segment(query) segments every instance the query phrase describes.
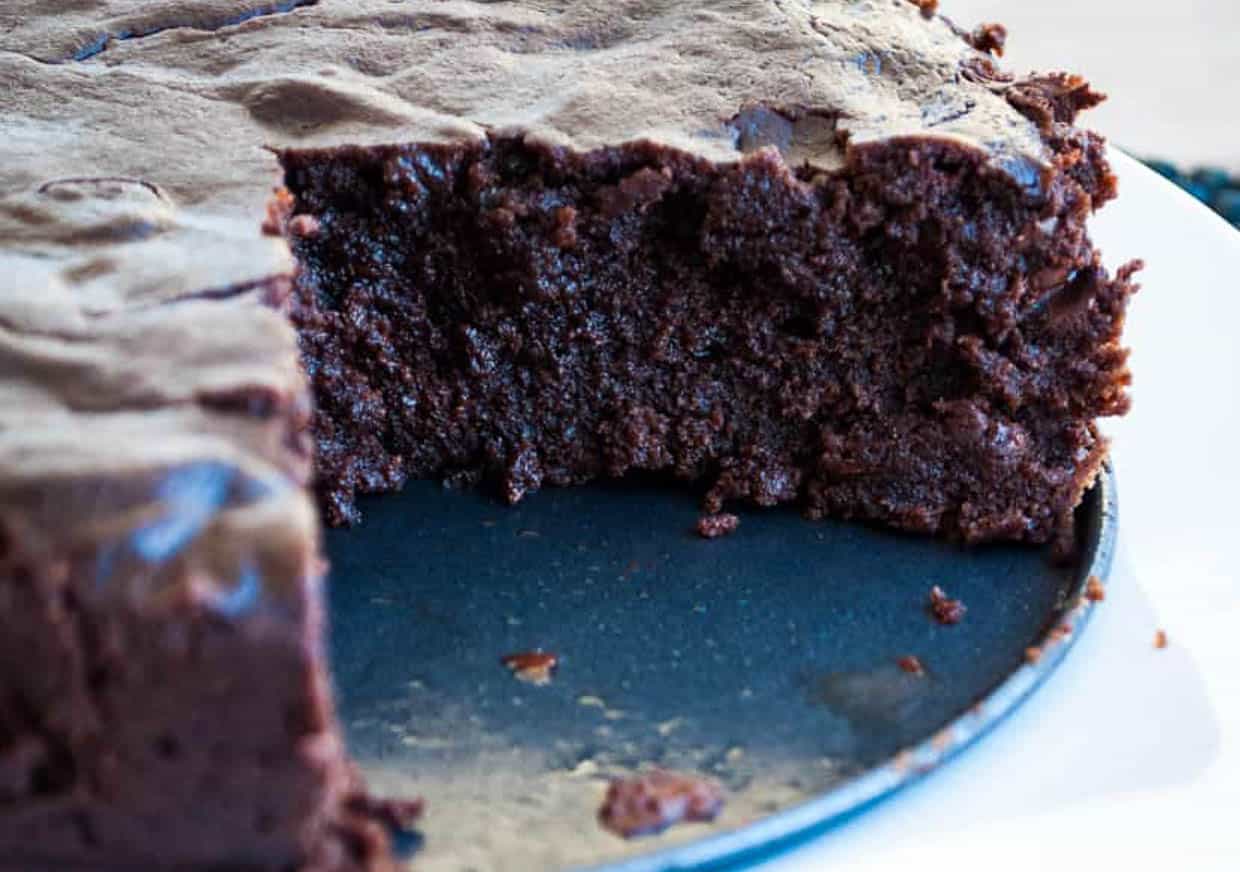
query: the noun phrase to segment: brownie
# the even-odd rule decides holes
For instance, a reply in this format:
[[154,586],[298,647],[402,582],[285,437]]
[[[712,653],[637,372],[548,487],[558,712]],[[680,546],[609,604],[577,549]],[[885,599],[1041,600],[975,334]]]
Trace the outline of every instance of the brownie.
[[206,0],[192,4],[15,2],[0,13],[0,496],[0,869],[242,869],[347,872],[389,868],[386,825],[410,820],[420,805],[369,799],[350,766],[334,716],[325,653],[318,501],[332,524],[358,520],[357,494],[395,489],[412,476],[486,483],[512,502],[542,488],[645,470],[701,484],[710,517],[730,503],[797,503],[812,517],[856,518],[959,539],[1045,541],[1061,532],[1107,452],[1095,419],[1126,410],[1128,374],[1119,338],[1135,265],[1109,275],[1085,232],[1088,215],[1116,194],[1100,138],[1074,124],[1100,97],[1075,75],[1011,76],[993,62],[1007,34],[994,24],[969,32],[935,15],[935,2],[581,0],[575,4]]
[[473,130],[439,137],[437,113],[405,144],[279,150],[294,216],[312,216],[314,233],[290,234],[301,267],[292,311],[315,392],[319,485],[331,523],[357,520],[356,493],[394,490],[411,477],[486,480],[513,503],[544,485],[570,485],[640,469],[705,483],[709,513],[733,501],[800,504],[809,516],[855,518],[977,542],[1000,539],[1044,542],[1071,529],[1069,518],[1107,452],[1094,420],[1126,410],[1126,353],[1117,345],[1133,267],[1110,277],[1084,231],[1089,213],[1115,195],[1100,138],[1072,126],[1076,113],[1100,98],[1070,75],[1011,80],[946,22],[926,22],[909,3],[784,5],[754,2],[733,17],[707,4],[664,4],[603,30],[591,3],[549,13],[523,7],[427,28],[428,60],[410,69],[401,97],[468,123]]

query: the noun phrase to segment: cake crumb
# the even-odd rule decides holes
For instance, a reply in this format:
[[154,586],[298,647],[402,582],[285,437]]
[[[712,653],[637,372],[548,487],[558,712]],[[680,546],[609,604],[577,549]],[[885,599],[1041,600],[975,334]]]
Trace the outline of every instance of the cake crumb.
[[260,228],[261,234],[269,236],[283,236],[285,232],[295,202],[292,193],[285,188],[281,187],[273,189],[273,194],[266,204],[265,216]]
[[565,205],[555,210],[554,215],[555,226],[551,238],[553,243],[559,248],[565,250],[575,248],[578,242],[578,234],[576,224],[578,213],[574,207]]
[[521,681],[539,686],[549,684],[553,674],[558,665],[558,657],[554,654],[540,650],[510,654],[500,658],[500,662],[511,671],[514,677]]
[[740,518],[734,514],[726,513],[710,514],[701,516],[697,521],[696,530],[701,537],[708,539],[715,539],[734,533],[740,525]]
[[717,782],[700,776],[655,769],[637,776],[613,779],[598,813],[598,820],[604,828],[625,838],[657,834],[679,822],[708,822],[714,820],[724,805],[723,790]]
[[1003,25],[995,23],[983,23],[977,27],[965,37],[966,42],[978,51],[1002,57],[1008,34],[1006,29]]
[[1025,659],[1028,664],[1036,664],[1041,660],[1043,652],[1042,648],[1037,646],[1032,646],[1025,649]]
[[908,655],[899,659],[898,664],[902,671],[908,674],[920,677],[925,676],[925,669],[919,658],[913,655]]
[[1095,575],[1091,575],[1087,580],[1085,591],[1085,598],[1092,603],[1097,603],[1105,600],[1106,594],[1105,587],[1100,579]]
[[1158,629],[1155,634],[1154,639],[1154,648],[1160,650],[1167,648],[1168,644],[1168,638],[1166,632],[1162,629]]
[[288,222],[288,232],[293,236],[305,238],[311,238],[319,234],[320,228],[320,223],[318,219],[311,215],[307,214],[298,214],[291,217]]
[[932,615],[941,625],[953,625],[958,623],[963,617],[967,610],[965,606],[961,600],[949,598],[942,588],[936,585],[930,590],[929,608]]
[[927,19],[932,19],[938,10],[939,0],[910,0],[908,1],[919,8],[923,17]]

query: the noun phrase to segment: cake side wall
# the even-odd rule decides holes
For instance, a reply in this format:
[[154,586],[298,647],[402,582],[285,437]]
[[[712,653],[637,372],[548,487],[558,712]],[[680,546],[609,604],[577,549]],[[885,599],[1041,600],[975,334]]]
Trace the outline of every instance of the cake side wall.
[[857,517],[964,538],[1047,541],[1064,521],[1102,457],[1092,419],[1124,411],[1127,374],[1117,340],[1130,283],[1103,272],[1085,234],[1085,217],[1110,194],[1102,150],[1078,147],[1071,161],[1018,183],[977,151],[948,139],[912,137],[851,149],[847,166],[833,174],[788,165],[775,147],[760,147],[735,164],[715,164],[647,142],[581,154],[500,136],[483,145],[394,147],[282,153],[301,228],[290,240],[303,266],[291,310],[316,398],[319,479],[333,522],[354,519],[353,493],[394,489],[410,476],[493,481],[511,501],[544,484],[570,484],[641,468],[714,483],[707,508],[738,498],[766,505],[799,499],[811,514]]
[[[6,490],[1,518],[6,546],[0,560],[0,598],[6,618],[0,654],[0,868],[129,865],[147,868],[217,868],[223,853],[244,868],[283,870],[307,860],[324,840],[336,841],[338,804],[356,787],[335,736],[319,631],[319,561],[311,507],[294,492],[218,509],[181,503],[179,516],[158,501],[115,506],[93,525],[113,530],[106,536],[80,535],[90,526],[48,527],[55,506],[82,505],[85,493],[99,488],[68,486]],[[151,481],[175,480],[175,468]]]

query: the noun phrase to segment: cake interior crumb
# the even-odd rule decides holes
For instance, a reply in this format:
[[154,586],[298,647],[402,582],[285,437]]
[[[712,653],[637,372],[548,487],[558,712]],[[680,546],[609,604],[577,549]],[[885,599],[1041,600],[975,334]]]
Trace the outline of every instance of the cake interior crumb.
[[899,667],[906,673],[920,677],[925,675],[925,671],[924,666],[918,657],[914,655],[907,655],[900,658],[898,662]]
[[558,655],[538,649],[537,650],[516,653],[503,656],[500,661],[518,680],[538,686],[548,685],[559,663]]
[[1092,603],[1097,603],[1105,600],[1106,594],[1105,587],[1099,577],[1095,575],[1090,575],[1087,581],[1085,591],[1085,598]]
[[936,585],[931,588],[929,599],[929,610],[937,622],[945,626],[959,623],[968,609],[961,600],[950,598],[940,586]]

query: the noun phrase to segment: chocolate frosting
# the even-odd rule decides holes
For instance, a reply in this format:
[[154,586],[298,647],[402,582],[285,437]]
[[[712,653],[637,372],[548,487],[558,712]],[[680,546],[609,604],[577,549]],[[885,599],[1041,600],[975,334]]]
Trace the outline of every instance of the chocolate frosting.
[[[986,82],[962,73],[962,65],[982,59],[943,18],[928,19],[908,0],[668,0],[484,2],[430,0],[338,2],[223,0],[151,4],[134,0],[53,12],[37,0],[26,0],[0,21],[0,70],[9,86],[5,96],[5,188],[67,175],[125,175],[148,179],[186,204],[254,207],[271,186],[274,163],[260,147],[442,141],[515,130],[533,139],[583,151],[645,138],[717,161],[732,161],[756,146],[801,144],[788,159],[827,169],[839,165],[842,141],[858,144],[902,136],[942,136],[982,149],[1001,163],[1046,160],[1037,129]],[[749,112],[759,106],[783,114],[782,128],[755,132]],[[839,135],[816,135],[826,125]]]
[[[121,177],[60,180],[0,198],[0,327],[0,536],[34,558],[74,551],[97,559],[99,590],[125,598],[136,594],[124,585],[177,586],[212,603],[223,593],[198,582],[219,578],[244,590],[247,577],[258,585],[241,600],[224,598],[232,612],[280,602],[301,609],[301,587],[311,569],[317,534],[313,511],[301,486],[309,480],[310,458],[304,432],[310,408],[292,330],[270,303],[288,289],[289,256],[282,241],[259,235],[256,223],[218,221],[176,208],[155,186]],[[137,561],[149,569],[128,573]]]

